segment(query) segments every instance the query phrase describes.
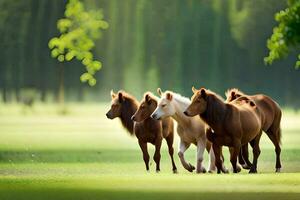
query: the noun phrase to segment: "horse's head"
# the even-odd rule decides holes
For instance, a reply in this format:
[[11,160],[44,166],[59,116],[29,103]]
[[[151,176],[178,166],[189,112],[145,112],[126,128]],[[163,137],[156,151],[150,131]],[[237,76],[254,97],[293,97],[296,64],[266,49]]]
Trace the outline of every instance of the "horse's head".
[[140,105],[138,109],[132,117],[131,119],[137,122],[140,122],[150,117],[154,110],[156,109],[157,105],[157,98],[150,92],[146,92],[144,96],[142,101],[141,101]]
[[110,110],[106,113],[107,118],[112,119],[117,118],[115,117],[119,117],[121,116],[122,104],[123,100],[124,102],[123,92],[121,91],[120,90],[117,94],[113,92],[113,90],[112,89],[110,93],[111,95],[111,106]]
[[192,90],[194,94],[193,93],[192,99],[191,97],[192,102],[184,112],[185,115],[192,117],[205,112],[207,108],[207,96],[208,98],[207,90],[204,88],[200,88],[202,89],[198,90],[193,87]]
[[160,98],[158,101],[158,102],[157,106],[155,110],[151,116],[153,118],[158,120],[162,118],[168,117],[174,115],[176,111],[173,102],[173,96],[172,92],[167,91],[163,93],[159,87],[157,90],[157,91],[160,96]]

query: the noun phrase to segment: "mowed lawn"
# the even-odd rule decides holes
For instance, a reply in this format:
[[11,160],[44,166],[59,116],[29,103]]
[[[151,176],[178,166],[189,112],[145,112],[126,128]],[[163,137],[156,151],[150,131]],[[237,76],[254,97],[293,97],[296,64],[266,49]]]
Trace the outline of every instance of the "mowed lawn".
[[[110,104],[68,104],[67,109],[67,114],[62,116],[57,114],[57,107],[53,105],[35,105],[32,111],[26,110],[20,105],[0,105],[0,200],[58,199],[176,199],[300,199],[300,115],[288,110],[284,112],[282,123],[282,162],[283,168],[281,174],[275,174],[275,152],[272,144],[264,133],[261,142],[261,148],[262,152],[258,164],[259,174],[248,174],[245,170],[238,174],[203,174],[189,173],[182,168],[176,153],[175,158],[179,173],[172,175],[171,164],[164,141],[162,149],[161,173],[155,173],[155,164],[152,160],[151,172],[146,172],[136,138],[130,136],[122,127],[118,119],[112,121],[105,118],[105,114]],[[195,165],[195,147],[191,147],[186,154],[186,159]],[[228,150],[224,147],[226,166],[230,169]],[[205,167],[208,165],[207,153],[205,153]],[[152,158],[154,148],[150,145],[150,152]],[[174,146],[177,153],[177,136]]]

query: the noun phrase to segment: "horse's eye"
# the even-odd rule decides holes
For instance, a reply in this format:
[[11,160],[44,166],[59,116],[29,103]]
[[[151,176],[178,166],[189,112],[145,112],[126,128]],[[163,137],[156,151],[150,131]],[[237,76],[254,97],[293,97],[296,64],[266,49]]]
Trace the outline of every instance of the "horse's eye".
[[162,107],[163,108],[167,105],[165,104],[163,104]]

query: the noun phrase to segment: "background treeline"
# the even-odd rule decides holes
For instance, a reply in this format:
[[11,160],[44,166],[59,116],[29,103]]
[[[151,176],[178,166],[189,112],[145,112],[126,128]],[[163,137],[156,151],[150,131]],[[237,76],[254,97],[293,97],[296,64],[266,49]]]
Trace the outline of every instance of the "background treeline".
[[[271,34],[274,23],[274,13],[286,7],[286,2],[281,0],[144,0],[84,0],[85,6],[90,9],[101,8],[110,27],[106,30],[94,49],[95,57],[102,61],[103,67],[96,75],[97,85],[91,88],[86,84],[82,84],[79,79],[84,70],[80,62],[75,61],[68,63],[63,63],[64,71],[66,101],[103,100],[109,100],[109,89],[124,89],[141,97],[142,93],[147,90],[155,91],[157,87],[174,90],[188,96],[191,94],[191,86],[204,86],[222,94],[228,87],[237,87],[249,93],[263,92],[270,95],[284,105],[299,106],[300,102],[299,82],[300,72],[294,69],[295,55],[274,63],[271,67],[263,65],[263,57],[267,55],[266,40]],[[58,35],[56,27],[56,21],[63,16],[66,1],[58,0],[0,0],[0,88],[2,100],[7,102],[21,99],[22,91],[31,88],[38,92],[41,101],[54,101],[57,97],[59,85],[59,76],[61,64],[51,57],[48,47],[48,42],[51,37]]]

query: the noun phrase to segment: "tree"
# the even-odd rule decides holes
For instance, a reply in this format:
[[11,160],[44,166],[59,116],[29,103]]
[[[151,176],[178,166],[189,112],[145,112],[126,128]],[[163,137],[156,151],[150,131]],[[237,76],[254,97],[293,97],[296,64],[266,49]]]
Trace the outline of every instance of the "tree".
[[86,11],[83,3],[78,0],[70,0],[66,6],[65,14],[65,18],[58,20],[57,27],[61,34],[59,37],[52,38],[49,42],[49,48],[51,49],[51,53],[52,57],[57,58],[57,60],[61,62],[66,61],[70,61],[74,58],[82,62],[82,63],[86,68],[86,72],[80,76],[81,81],[86,82],[86,81],[92,86],[96,84],[96,80],[93,75],[101,68],[101,62],[95,59],[91,50],[92,50],[95,45],[94,41],[101,37],[101,30],[108,29],[108,23],[103,20],[103,15],[101,10],[94,10]]
[[[273,29],[273,33],[267,42],[267,46],[269,50],[269,54],[264,60],[266,64],[272,64],[276,60],[280,59],[287,56],[290,53],[291,49],[299,48],[300,44],[300,0],[288,0],[288,7],[284,10],[279,11],[275,16],[275,20],[280,24]],[[298,54],[298,60],[296,63],[296,67],[299,68],[300,66],[300,54]]]

